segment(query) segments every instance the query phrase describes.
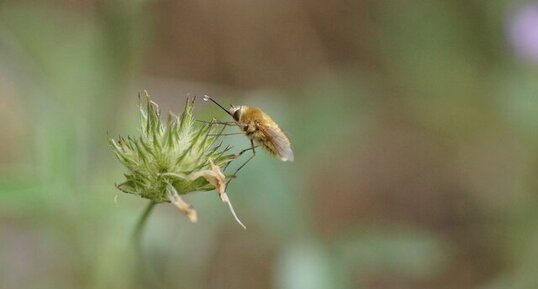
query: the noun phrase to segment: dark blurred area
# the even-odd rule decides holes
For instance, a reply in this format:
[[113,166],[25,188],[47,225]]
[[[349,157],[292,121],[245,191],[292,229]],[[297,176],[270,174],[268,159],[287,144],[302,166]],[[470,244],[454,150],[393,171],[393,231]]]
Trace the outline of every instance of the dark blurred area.
[[[181,112],[187,95],[212,95],[225,104],[260,106],[280,124],[290,137],[296,162],[286,164],[261,151],[227,190],[248,230],[241,230],[212,191],[185,196],[198,210],[199,222],[193,225],[170,205],[159,205],[145,230],[142,249],[145,270],[161,288],[277,288],[282,289],[373,288],[538,288],[538,178],[538,2],[501,0],[481,1],[372,1],[150,1],[87,1],[4,1],[0,3],[0,288],[144,288],[129,236],[147,201],[118,191],[114,185],[122,179],[123,169],[107,145],[107,135],[137,135],[137,93],[146,89],[164,111]],[[197,101],[196,115],[203,119],[228,117],[211,104]],[[237,136],[226,139],[237,151],[248,146],[247,138]]]

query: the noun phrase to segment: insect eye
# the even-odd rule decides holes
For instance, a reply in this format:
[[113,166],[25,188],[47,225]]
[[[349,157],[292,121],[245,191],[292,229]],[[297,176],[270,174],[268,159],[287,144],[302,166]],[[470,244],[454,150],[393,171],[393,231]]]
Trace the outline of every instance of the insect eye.
[[237,121],[239,121],[240,115],[240,109],[237,109],[233,114],[233,118]]

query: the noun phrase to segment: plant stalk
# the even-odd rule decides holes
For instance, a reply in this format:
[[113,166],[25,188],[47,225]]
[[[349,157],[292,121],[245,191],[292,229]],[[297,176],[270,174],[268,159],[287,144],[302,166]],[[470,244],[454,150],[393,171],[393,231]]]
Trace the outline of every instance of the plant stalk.
[[146,207],[139,219],[133,233],[133,239],[135,243],[135,244],[139,245],[141,240],[143,230],[150,214],[157,203],[155,201],[151,201]]

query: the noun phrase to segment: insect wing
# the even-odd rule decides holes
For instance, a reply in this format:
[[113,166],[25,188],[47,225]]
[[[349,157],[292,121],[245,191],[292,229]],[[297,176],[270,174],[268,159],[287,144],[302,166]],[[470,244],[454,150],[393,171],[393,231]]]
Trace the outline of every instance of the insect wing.
[[293,151],[292,151],[290,143],[288,139],[281,129],[277,127],[267,126],[259,126],[259,130],[266,136],[268,141],[272,144],[276,153],[282,161],[293,161],[294,159]]

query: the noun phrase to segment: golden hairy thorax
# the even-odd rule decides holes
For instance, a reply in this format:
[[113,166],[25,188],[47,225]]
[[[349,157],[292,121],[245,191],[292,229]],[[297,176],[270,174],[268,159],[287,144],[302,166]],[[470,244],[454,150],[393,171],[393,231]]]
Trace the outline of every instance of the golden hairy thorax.
[[239,121],[246,124],[253,123],[257,122],[258,124],[269,125],[276,127],[278,127],[274,121],[265,113],[260,109],[256,107],[246,107],[240,117]]
[[256,107],[245,107],[241,114],[239,119],[239,123],[243,126],[242,128],[248,136],[250,136],[254,138],[258,138],[262,133],[260,130],[260,126],[278,128],[278,125],[265,113]]

